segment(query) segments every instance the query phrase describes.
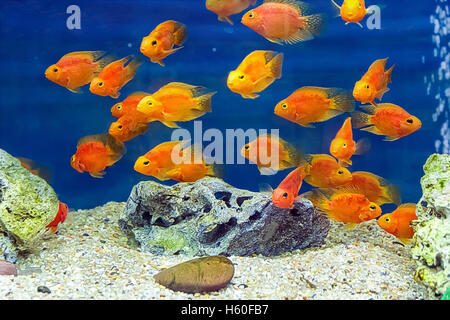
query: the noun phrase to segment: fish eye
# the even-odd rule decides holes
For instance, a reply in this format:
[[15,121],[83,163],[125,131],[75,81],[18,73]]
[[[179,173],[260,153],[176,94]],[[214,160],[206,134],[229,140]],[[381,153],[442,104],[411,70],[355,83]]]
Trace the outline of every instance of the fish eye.
[[118,104],[120,105],[117,105],[116,109],[117,107],[117,110],[121,110],[122,109],[122,105]]
[[366,89],[370,89],[370,85],[368,83],[365,87]]
[[152,46],[156,46],[157,45],[157,41],[155,40],[154,39],[151,43]]
[[244,148],[246,149],[244,150],[249,150],[250,146],[248,145],[247,144]]
[[390,222],[390,218],[385,218],[385,222]]
[[284,102],[281,106],[282,109],[287,109],[288,105],[285,103]]
[[154,105],[153,104],[150,100],[147,104],[150,106]]
[[250,13],[249,13],[248,17],[250,18],[254,18],[254,13],[252,12]]
[[409,124],[413,124],[413,119],[410,118],[405,121]]
[[74,162],[75,162],[76,158],[75,156],[76,155],[72,156],[71,161]]
[[98,85],[98,87],[101,87],[105,84],[103,82],[99,82]]
[[53,68],[53,72],[56,73],[60,70],[57,68]]
[[288,195],[288,193],[285,193],[281,196],[285,199],[287,199]]
[[144,167],[145,166],[149,166],[150,162],[148,159],[147,161],[143,162]]
[[342,170],[338,170],[337,174],[338,173],[340,175],[341,175],[345,172]]
[[344,142],[343,147],[346,148],[347,146],[346,142],[345,144]]
[[376,209],[376,206],[375,205],[371,205],[369,208],[371,209],[369,210],[373,210],[372,211]]
[[121,126],[120,124],[118,127],[119,130],[122,130],[123,128],[122,124]]
[[244,75],[241,75],[237,77],[240,79],[244,79]]

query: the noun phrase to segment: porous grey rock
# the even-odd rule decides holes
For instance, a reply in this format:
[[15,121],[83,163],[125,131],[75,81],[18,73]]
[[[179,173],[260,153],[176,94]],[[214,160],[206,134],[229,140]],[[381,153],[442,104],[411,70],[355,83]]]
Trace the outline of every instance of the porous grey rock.
[[193,183],[180,183],[170,187],[151,181],[142,182],[134,187],[128,200],[124,211],[119,219],[120,228],[139,243],[142,250],[158,254],[182,254],[200,256],[209,255],[233,255],[246,256],[257,254],[268,256],[278,255],[284,252],[321,245],[327,235],[330,225],[327,218],[317,213],[309,200],[302,199],[294,204],[294,209],[282,209],[275,207],[267,194],[252,192],[235,188],[216,178],[208,177]]
[[0,149],[0,253],[6,259],[13,262],[16,258],[17,251],[27,250],[35,248],[38,241],[45,232],[47,226],[55,217],[59,209],[59,202],[57,196],[52,188],[41,178],[33,174],[22,166],[19,160]]

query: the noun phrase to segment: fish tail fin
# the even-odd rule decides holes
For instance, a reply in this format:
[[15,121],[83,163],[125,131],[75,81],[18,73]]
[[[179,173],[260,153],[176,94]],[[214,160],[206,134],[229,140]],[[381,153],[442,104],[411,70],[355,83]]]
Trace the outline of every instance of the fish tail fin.
[[283,60],[284,56],[283,53],[278,53],[268,64],[268,65],[270,72],[270,76],[276,79],[280,79],[282,75],[282,68]]
[[314,189],[301,195],[303,197],[311,201],[317,212],[318,212],[324,215],[328,216],[328,205],[327,207],[328,198],[318,189]]
[[224,178],[225,174],[225,166],[221,164],[213,164],[208,167],[208,171],[207,175],[209,176],[216,177],[222,179]]
[[392,81],[392,73],[395,66],[395,63],[391,68],[387,70],[385,74],[386,74],[387,79],[387,83],[391,83]]
[[304,16],[303,18],[305,22],[304,29],[312,34],[312,35],[317,36],[323,31],[325,24],[325,15],[321,14],[313,14],[315,15]]
[[175,22],[173,37],[174,35],[174,44],[178,46],[181,46],[185,41],[187,37],[187,32],[186,27],[184,24],[177,22]]
[[355,106],[355,101],[351,92],[342,92],[337,95],[330,100],[332,100],[332,104],[331,109],[332,109],[344,112],[350,112],[354,110]]
[[366,126],[371,125],[370,117],[371,116],[363,112],[355,111],[351,113],[352,120],[352,124],[353,128],[361,128]]
[[387,203],[393,203],[397,205],[400,205],[401,203],[401,197],[400,188],[397,186],[392,184],[386,185],[388,186],[383,187],[383,194],[384,198],[390,202]]
[[361,138],[356,144],[356,150],[354,154],[355,155],[361,155],[365,154],[369,151],[371,147],[371,143],[369,139],[367,138]]
[[133,78],[136,73],[138,68],[142,63],[143,62],[139,59],[129,56],[128,59],[129,62],[125,69],[126,69],[126,77],[129,82],[132,78]]
[[96,64],[97,62],[97,68],[96,73],[98,74],[108,65],[114,61],[114,56],[110,55],[103,55],[103,56],[98,58],[95,62]]
[[218,92],[211,92],[206,94],[205,94],[197,98],[195,98],[196,104],[196,110],[198,110],[204,112],[211,112],[211,100],[212,96],[216,94]]

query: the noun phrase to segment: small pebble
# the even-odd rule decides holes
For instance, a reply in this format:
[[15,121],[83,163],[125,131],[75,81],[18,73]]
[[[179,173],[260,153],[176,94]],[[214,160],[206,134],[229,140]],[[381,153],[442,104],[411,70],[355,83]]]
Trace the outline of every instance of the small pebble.
[[37,291],[41,293],[45,293],[50,294],[51,292],[51,291],[48,287],[44,286],[39,286],[37,289]]

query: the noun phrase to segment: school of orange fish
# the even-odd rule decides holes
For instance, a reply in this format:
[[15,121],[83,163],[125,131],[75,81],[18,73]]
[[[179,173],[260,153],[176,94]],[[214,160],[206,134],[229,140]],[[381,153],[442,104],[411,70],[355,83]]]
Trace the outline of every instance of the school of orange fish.
[[[342,89],[307,86],[298,89],[275,106],[274,114],[304,127],[313,128],[313,124],[326,121],[344,113],[350,114],[330,144],[329,154],[305,154],[280,138],[269,135],[260,136],[243,147],[240,154],[257,165],[262,175],[295,167],[274,191],[268,186],[261,187],[261,192],[269,192],[275,205],[281,208],[291,208],[298,197],[308,197],[316,208],[331,219],[345,223],[347,228],[352,229],[360,223],[377,218],[378,225],[407,244],[414,234],[409,222],[416,219],[414,203],[401,204],[399,189],[382,178],[369,172],[351,172],[346,168],[352,165],[352,156],[367,153],[371,146],[367,138],[354,142],[352,129],[356,128],[386,137],[385,141],[394,141],[417,131],[421,126],[421,121],[401,107],[391,103],[378,103],[388,91],[394,66],[386,69],[387,59],[375,60],[350,93]],[[201,86],[172,82],[153,93],[135,92],[111,107],[111,114],[118,119],[111,124],[108,133],[83,137],[78,143],[76,152],[70,159],[71,166],[80,173],[87,172],[94,177],[100,178],[105,174],[104,170],[122,158],[126,151],[124,143],[147,131],[150,122],[158,121],[171,128],[178,128],[178,122],[194,120],[211,111],[211,98],[215,93]],[[90,93],[119,99],[121,88],[132,80],[142,62],[131,56],[116,61],[102,51],[85,51],[68,53],[45,71],[46,78],[76,93],[80,87],[89,84]],[[312,39],[320,34],[325,19],[323,14],[310,14],[310,7],[305,3],[293,0],[265,0],[261,5],[244,13],[241,23],[272,42],[279,44],[293,44]],[[216,165],[206,165],[201,149],[184,141],[168,141],[160,144],[136,160],[134,168],[137,172],[163,180],[174,180],[180,182],[192,182],[207,176],[220,176]],[[255,99],[276,80],[282,77],[283,54],[271,51],[257,50],[247,55],[238,67],[228,74],[227,87],[245,99]],[[182,49],[187,36],[186,25],[170,20],[161,23],[142,40],[140,52],[152,61],[164,67],[164,59]],[[256,4],[256,0],[206,0],[206,9],[218,14],[218,20],[234,24],[229,16],[237,14]],[[364,0],[345,0],[341,6],[332,0],[345,24],[354,23],[360,25],[367,13]],[[50,226],[54,232],[59,222],[63,222],[67,214],[67,206],[61,203],[58,215]],[[259,158],[262,150],[268,157],[277,152],[278,164],[266,163]],[[394,203],[399,206],[394,212],[382,215],[381,204]],[[317,188],[298,196],[303,181]],[[174,154],[189,160],[176,164],[171,160]],[[355,100],[363,104],[359,107],[365,112],[355,111]]]

